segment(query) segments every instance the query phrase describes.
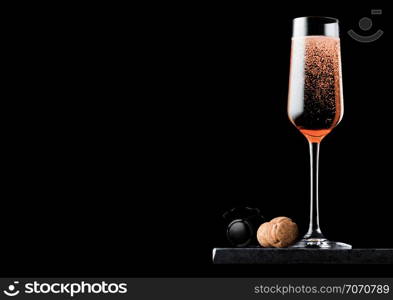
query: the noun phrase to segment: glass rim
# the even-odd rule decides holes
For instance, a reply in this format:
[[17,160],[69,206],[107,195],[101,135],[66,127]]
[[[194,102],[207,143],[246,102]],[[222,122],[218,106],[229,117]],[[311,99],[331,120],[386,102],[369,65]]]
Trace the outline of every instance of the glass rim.
[[339,23],[339,20],[337,18],[325,16],[303,16],[301,17],[297,17],[293,19],[294,23],[295,21],[308,20],[313,20],[326,21],[326,23]]

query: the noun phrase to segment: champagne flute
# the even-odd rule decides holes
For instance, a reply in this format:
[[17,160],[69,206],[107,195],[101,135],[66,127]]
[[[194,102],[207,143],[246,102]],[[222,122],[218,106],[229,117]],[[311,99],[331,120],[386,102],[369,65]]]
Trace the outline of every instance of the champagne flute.
[[341,70],[340,43],[338,31],[338,19],[326,17],[302,17],[293,19],[293,27],[288,103],[288,115],[290,120],[295,126],[309,141],[311,181],[310,206],[310,221],[308,231],[301,240],[291,247],[299,248],[352,249],[352,245],[327,240],[321,232],[319,222],[318,185],[319,153],[320,143],[324,137],[332,131],[342,118],[343,114],[343,104]]

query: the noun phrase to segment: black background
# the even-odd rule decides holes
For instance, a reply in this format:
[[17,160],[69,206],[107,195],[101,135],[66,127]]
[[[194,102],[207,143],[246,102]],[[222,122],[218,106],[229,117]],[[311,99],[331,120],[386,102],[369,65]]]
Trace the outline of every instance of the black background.
[[[347,9],[332,5],[324,8],[281,5],[196,4],[151,4],[144,7],[107,7],[103,6],[48,8],[24,24],[18,9],[8,31],[14,42],[9,44],[11,69],[8,79],[12,92],[6,100],[11,107],[3,112],[4,161],[0,223],[3,239],[1,249],[1,275],[14,276],[354,276],[392,274],[389,266],[218,266],[211,263],[212,248],[227,245],[221,217],[224,211],[238,205],[259,207],[267,219],[282,215],[293,218],[304,233],[308,222],[309,188],[308,151],[307,142],[289,121],[286,114],[291,28],[293,17],[309,15],[326,15],[340,19],[345,112],[343,122],[322,142],[320,168],[320,213],[322,230],[329,239],[351,243],[355,247],[393,247],[391,236],[391,148],[389,144],[391,129],[390,78],[387,65],[390,60],[388,12],[372,17],[373,25],[369,32],[362,32],[358,26],[359,19],[370,15],[371,8],[384,8],[373,3],[373,7],[356,5]],[[357,43],[346,34],[349,28],[366,35],[381,29],[385,31],[381,39],[369,44]]]

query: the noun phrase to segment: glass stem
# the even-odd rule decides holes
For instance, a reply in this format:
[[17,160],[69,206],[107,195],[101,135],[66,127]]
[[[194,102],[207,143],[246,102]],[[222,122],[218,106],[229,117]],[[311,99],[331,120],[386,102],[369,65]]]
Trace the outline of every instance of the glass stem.
[[310,156],[310,220],[309,227],[308,231],[304,237],[308,239],[325,239],[320,229],[319,222],[318,183],[319,161],[319,156],[320,142],[309,142]]

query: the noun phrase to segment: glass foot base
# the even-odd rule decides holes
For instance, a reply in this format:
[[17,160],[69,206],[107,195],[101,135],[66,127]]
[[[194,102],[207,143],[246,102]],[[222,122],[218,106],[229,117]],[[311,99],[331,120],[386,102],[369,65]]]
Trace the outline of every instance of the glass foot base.
[[293,248],[307,248],[328,249],[352,249],[352,245],[340,242],[330,241],[326,239],[322,238],[308,238],[306,239],[302,239],[290,247]]

